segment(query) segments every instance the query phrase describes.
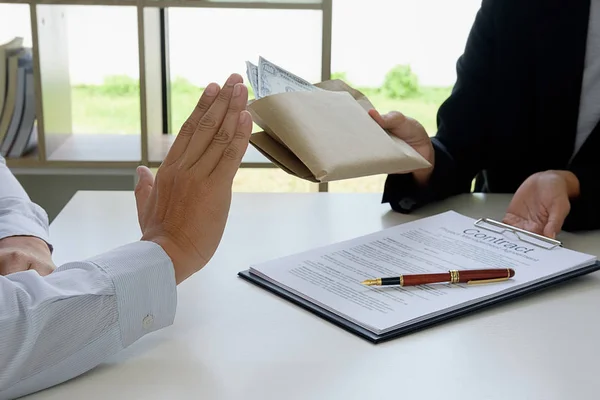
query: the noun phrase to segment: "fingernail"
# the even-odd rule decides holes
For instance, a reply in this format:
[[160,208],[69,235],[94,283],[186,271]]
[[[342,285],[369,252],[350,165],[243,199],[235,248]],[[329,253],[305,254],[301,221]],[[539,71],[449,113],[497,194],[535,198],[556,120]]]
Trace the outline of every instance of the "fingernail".
[[210,83],[207,87],[206,86],[205,93],[211,96],[215,95],[217,92],[217,86],[215,83]]
[[235,84],[233,95],[235,96],[239,96],[241,92],[241,84],[237,84],[236,86]]
[[245,124],[249,121],[248,120],[249,117],[247,112],[242,112],[240,116],[240,124]]
[[234,84],[235,79],[235,75],[230,75],[230,76],[226,82],[226,84],[230,85]]

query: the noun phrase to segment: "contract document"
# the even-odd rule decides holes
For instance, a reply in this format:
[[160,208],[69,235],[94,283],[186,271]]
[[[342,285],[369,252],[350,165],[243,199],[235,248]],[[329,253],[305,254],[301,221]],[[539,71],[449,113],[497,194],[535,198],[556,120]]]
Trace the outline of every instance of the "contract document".
[[[598,270],[598,264],[595,256],[574,251],[560,246],[551,246],[538,239],[500,230],[496,231],[478,223],[479,221],[452,211],[448,211],[434,216],[403,224],[350,240],[250,266],[245,278],[256,278],[280,289],[278,294],[302,299],[319,309],[324,310],[378,335],[412,325],[496,298],[506,298],[542,284]],[[366,286],[360,283],[367,279],[398,276],[406,274],[446,273],[450,270],[512,268],[516,276],[506,281],[474,285],[465,283],[440,283],[415,286]]]

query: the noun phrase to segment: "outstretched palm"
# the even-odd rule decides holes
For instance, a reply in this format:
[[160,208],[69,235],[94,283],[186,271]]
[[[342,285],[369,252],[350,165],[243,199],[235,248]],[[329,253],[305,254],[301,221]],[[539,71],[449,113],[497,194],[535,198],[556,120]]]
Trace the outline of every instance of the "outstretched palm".
[[502,222],[533,232],[554,238],[561,228],[566,217],[570,210],[570,205],[566,183],[563,178],[555,174],[542,172],[531,176],[521,185],[513,197]]

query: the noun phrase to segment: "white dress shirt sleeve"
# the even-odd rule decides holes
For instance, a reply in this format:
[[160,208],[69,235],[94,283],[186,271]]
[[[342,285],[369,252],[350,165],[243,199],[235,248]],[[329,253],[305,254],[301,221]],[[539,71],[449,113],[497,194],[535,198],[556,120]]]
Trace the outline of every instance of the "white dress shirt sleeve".
[[[144,335],[173,324],[177,301],[175,275],[171,260],[161,247],[152,242],[138,241],[80,262],[71,262],[58,267],[53,273],[43,277],[31,270],[0,276],[0,399],[12,399],[50,387],[75,377],[99,365],[110,356],[129,346]],[[9,170],[0,164],[0,231],[4,237],[23,234],[48,239],[47,219],[39,207],[31,202]]]
[[48,232],[48,217],[46,212],[38,205],[32,202],[26,192],[6,165],[4,158],[0,155],[0,239],[10,236],[35,236],[43,240],[49,244]]
[[97,366],[108,357],[129,346],[144,335],[172,324],[175,315],[177,299],[174,270],[170,260],[161,247],[152,242],[141,241],[129,244],[82,262],[72,262],[61,266],[43,278],[34,271],[23,271],[0,277],[0,399],[10,399],[53,386],[77,376]]

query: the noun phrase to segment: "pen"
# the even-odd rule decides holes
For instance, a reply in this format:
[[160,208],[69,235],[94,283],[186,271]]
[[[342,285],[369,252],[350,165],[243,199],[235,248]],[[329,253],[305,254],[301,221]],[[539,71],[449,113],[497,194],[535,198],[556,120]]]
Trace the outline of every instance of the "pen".
[[390,285],[411,286],[435,283],[455,283],[480,284],[504,281],[510,279],[515,275],[515,270],[508,268],[501,269],[460,270],[451,270],[446,273],[439,273],[402,275],[395,277],[391,277],[368,279],[361,283],[369,286],[386,286]]

